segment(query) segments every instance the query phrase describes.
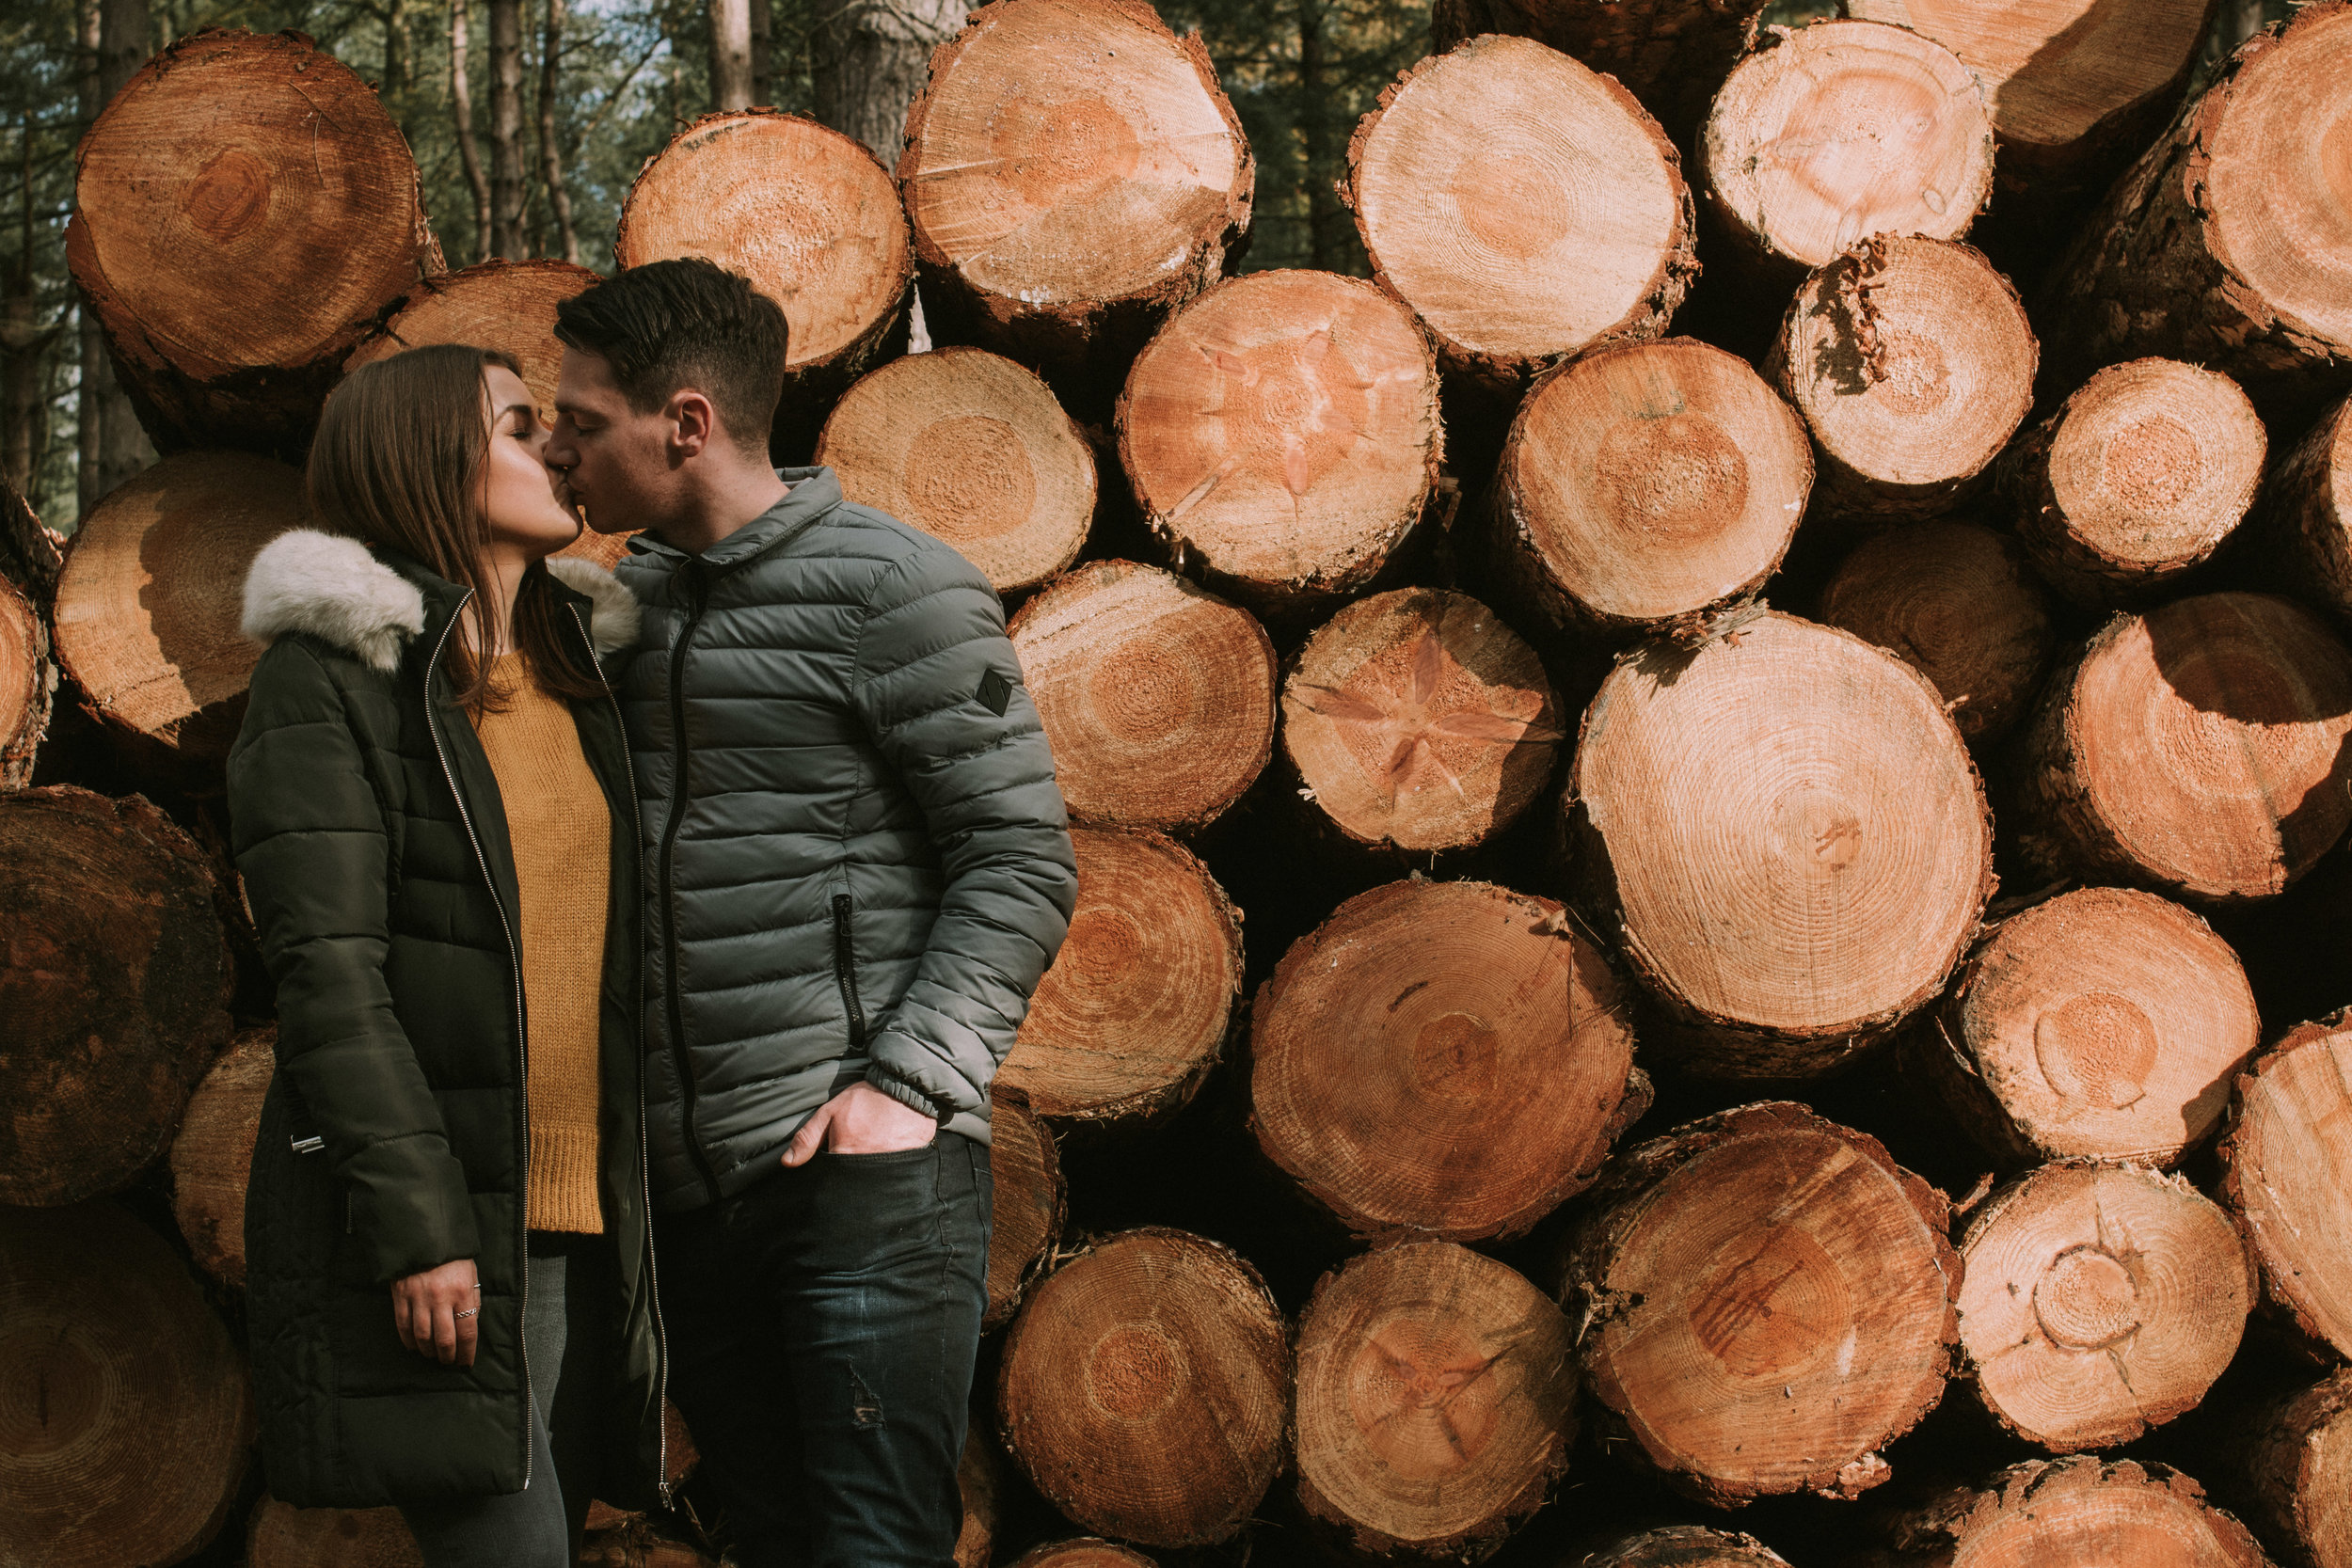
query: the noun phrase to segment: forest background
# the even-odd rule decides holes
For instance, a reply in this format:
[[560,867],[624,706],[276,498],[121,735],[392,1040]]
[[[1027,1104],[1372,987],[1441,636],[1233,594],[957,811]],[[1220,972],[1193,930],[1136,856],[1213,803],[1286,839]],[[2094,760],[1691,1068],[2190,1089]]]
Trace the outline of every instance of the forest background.
[[[0,0],[0,472],[62,533],[106,491],[154,457],[106,367],[97,329],[81,309],[63,260],[78,140],[104,103],[155,50],[207,25],[303,31],[376,86],[418,158],[426,209],[452,268],[497,257],[560,256],[609,273],[618,212],[642,164],[699,114],[755,103],[804,113],[854,135],[895,165],[903,116],[933,47],[963,24],[966,0]],[[1258,160],[1255,219],[1243,270],[1307,266],[1363,276],[1369,269],[1352,220],[1335,195],[1351,131],[1385,87],[1429,48],[1429,0],[1162,0],[1160,12],[1174,27],[1200,31]],[[2204,64],[2286,10],[2291,0],[2225,0]],[[1835,0],[1774,0],[1764,21],[1787,25],[1835,11]]]

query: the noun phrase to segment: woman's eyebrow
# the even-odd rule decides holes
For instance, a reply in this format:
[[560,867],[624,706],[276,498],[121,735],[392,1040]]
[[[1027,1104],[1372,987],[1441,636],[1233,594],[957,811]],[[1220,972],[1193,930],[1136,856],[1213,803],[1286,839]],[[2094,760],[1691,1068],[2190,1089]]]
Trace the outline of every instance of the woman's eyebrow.
[[528,402],[518,402],[508,405],[501,411],[501,415],[519,413],[528,419],[535,419],[536,415],[535,405]]

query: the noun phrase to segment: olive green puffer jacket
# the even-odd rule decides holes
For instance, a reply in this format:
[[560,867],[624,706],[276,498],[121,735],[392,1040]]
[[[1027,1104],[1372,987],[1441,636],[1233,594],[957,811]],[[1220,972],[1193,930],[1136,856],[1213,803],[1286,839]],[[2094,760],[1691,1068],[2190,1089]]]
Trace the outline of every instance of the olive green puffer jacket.
[[[512,923],[519,898],[497,783],[469,722],[449,704],[441,655],[465,594],[406,561],[307,530],[279,538],[257,558],[246,593],[246,632],[265,643],[227,779],[236,856],[278,1000],[278,1069],[266,1097],[247,1195],[248,1324],[267,1481],[274,1495],[294,1505],[359,1507],[509,1493],[527,1483],[530,1386],[521,1339],[526,1232],[525,1020]],[[610,1309],[622,1350],[599,1497],[643,1507],[660,1480],[660,1358],[643,1148],[638,859],[625,736],[610,699],[573,703],[584,753],[605,790],[612,821],[612,876],[601,1006],[602,1201],[619,1268]],[[400,1345],[392,1324],[389,1282],[459,1258],[475,1259],[483,1289],[475,1365],[445,1368]],[[558,562],[558,595],[573,611],[581,660],[635,640],[635,603],[609,576],[578,562]]]

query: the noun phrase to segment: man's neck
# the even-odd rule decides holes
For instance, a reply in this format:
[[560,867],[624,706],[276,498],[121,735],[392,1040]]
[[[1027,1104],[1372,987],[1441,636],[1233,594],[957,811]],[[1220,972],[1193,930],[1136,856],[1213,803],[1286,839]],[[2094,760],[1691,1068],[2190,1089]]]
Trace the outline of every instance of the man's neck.
[[663,522],[657,531],[666,543],[699,556],[765,514],[785,497],[789,487],[764,463],[749,461],[698,476],[700,480],[677,515]]

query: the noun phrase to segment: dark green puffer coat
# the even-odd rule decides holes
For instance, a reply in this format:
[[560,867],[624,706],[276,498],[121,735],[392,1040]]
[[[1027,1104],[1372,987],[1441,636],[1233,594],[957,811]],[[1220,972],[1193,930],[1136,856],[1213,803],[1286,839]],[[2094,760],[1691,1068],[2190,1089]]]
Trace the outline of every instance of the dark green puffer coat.
[[689,1209],[740,1191],[768,1172],[800,1124],[830,1097],[862,1079],[967,1136],[987,1141],[988,1088],[1064,935],[1076,895],[1075,863],[1049,749],[1006,631],[1000,600],[982,575],[946,544],[845,499],[832,470],[785,470],[790,492],[775,507],[696,558],[641,535],[617,574],[645,606],[639,652],[617,680],[634,750],[648,859],[647,1076],[654,1199],[659,1209]]
[[[457,587],[356,542],[306,530],[264,548],[246,583],[245,630],[265,643],[228,774],[235,853],[278,998],[278,1069],[267,1091],[247,1196],[248,1323],[265,1469],[272,1494],[294,1505],[359,1507],[515,1492],[527,1482],[530,1396],[521,1339],[526,1232],[525,1022],[511,919],[519,900],[496,778],[464,712],[447,705],[442,651],[464,596]],[[660,1357],[643,1148],[638,857],[625,741],[617,707],[604,700],[572,704],[588,762],[604,786],[612,823],[611,893],[601,1005],[602,1201],[619,1268],[611,1310],[624,1357],[604,1427],[612,1439],[598,1497],[628,1506],[648,1502],[660,1481]],[[475,1365],[448,1369],[400,1345],[391,1316],[390,1281],[458,1258],[475,1259],[483,1289]],[[579,654],[617,650],[635,636],[636,606],[611,577],[578,562],[558,563],[558,594],[575,612]]]

